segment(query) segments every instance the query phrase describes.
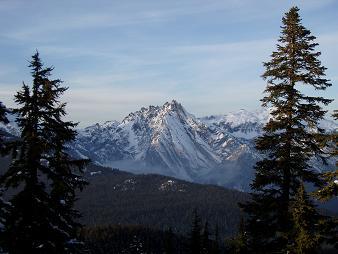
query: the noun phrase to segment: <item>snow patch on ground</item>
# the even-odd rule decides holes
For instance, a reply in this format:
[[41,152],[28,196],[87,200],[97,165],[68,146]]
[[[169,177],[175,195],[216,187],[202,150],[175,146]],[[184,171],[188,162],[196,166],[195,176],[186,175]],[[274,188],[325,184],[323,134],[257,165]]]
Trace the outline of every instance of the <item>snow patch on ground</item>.
[[160,185],[158,189],[161,191],[171,191],[186,192],[185,186],[183,184],[179,184],[174,180],[167,180]]

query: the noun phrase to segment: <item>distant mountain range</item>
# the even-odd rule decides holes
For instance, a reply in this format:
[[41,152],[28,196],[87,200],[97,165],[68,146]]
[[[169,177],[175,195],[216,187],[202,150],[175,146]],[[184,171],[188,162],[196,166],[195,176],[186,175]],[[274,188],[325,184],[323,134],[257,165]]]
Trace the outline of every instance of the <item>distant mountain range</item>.
[[[95,164],[119,168],[134,173],[155,173],[195,182],[216,184],[242,190],[247,190],[254,173],[253,166],[262,156],[254,149],[254,138],[262,134],[262,128],[269,119],[270,115],[268,110],[264,109],[251,112],[245,110],[221,115],[198,118],[187,112],[181,104],[174,100],[161,106],[150,106],[129,114],[121,122],[113,121],[108,121],[102,124],[95,124],[80,130],[76,141],[68,146],[70,151],[75,157],[90,158]],[[11,123],[1,128],[14,135],[18,135],[19,131],[14,122],[14,117],[10,116]],[[331,132],[337,130],[338,125],[331,120],[323,120],[320,126]],[[320,170],[321,166],[314,161],[314,166]]]

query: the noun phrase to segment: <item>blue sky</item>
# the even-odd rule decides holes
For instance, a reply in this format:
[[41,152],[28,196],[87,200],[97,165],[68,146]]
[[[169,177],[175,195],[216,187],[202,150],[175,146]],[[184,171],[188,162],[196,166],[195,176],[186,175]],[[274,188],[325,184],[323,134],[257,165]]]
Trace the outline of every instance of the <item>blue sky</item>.
[[[30,83],[28,64],[31,55],[38,49],[44,62],[55,67],[54,78],[61,78],[70,89],[63,98],[68,104],[69,119],[80,121],[82,126],[91,123],[114,119],[120,120],[129,113],[147,105],[160,105],[169,100],[175,99],[181,102],[188,111],[198,116],[213,114],[220,114],[239,109],[257,109],[266,83],[259,77],[263,72],[262,62],[267,61],[274,48],[280,32],[281,18],[290,7],[296,5],[301,9],[300,13],[303,19],[303,24],[317,37],[322,63],[328,68],[327,75],[334,85],[322,96],[338,99],[338,0],[305,0],[301,1],[271,0],[214,0],[124,0],[117,1],[91,0],[60,0],[56,1],[24,0],[0,0],[0,100],[10,106],[14,106],[12,101],[14,93],[21,87],[22,81]],[[330,104],[329,109],[338,108],[338,102]]]

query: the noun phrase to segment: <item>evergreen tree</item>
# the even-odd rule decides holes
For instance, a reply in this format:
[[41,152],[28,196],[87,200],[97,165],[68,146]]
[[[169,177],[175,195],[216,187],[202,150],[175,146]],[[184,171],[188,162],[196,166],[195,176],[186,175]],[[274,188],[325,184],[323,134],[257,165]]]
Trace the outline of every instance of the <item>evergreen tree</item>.
[[293,228],[293,236],[295,240],[289,247],[290,251],[298,254],[311,253],[317,253],[318,248],[320,240],[320,236],[318,228],[320,226],[320,222],[321,216],[317,212],[308,196],[306,192],[303,184],[300,184],[299,188],[291,207],[292,212]]
[[[7,214],[9,209],[10,209],[10,205],[8,202],[4,201],[2,197],[3,193],[3,189],[1,187],[0,190],[0,237],[2,233],[2,229],[5,222],[4,218]],[[4,123],[4,124],[8,123],[8,118],[7,120],[6,113],[7,111],[4,105],[0,101],[0,123]],[[0,156],[2,156],[4,145],[3,134],[1,130],[0,131]],[[1,246],[3,245],[0,239],[0,253],[2,250]]]
[[7,109],[6,108],[0,100],[0,123],[6,123],[4,124],[8,123],[8,120],[6,116]]
[[165,230],[165,236],[164,249],[164,253],[167,254],[172,254],[174,253],[173,242],[174,235],[172,231],[172,229],[170,226],[169,228],[166,232]]
[[[315,196],[322,201],[326,201],[333,198],[338,196],[338,160],[336,163],[336,170],[331,172],[325,172],[321,175],[324,181],[324,185],[316,194],[315,192]],[[336,132],[332,134],[331,138],[335,148],[334,149],[332,155],[336,159],[338,155],[338,133]],[[335,110],[333,116],[335,120],[338,120],[338,110]]]
[[245,228],[245,223],[243,218],[242,216],[239,224],[238,231],[238,232],[236,236],[232,239],[230,241],[230,245],[231,253],[242,254],[249,253],[248,251],[247,240],[247,236]]
[[206,254],[210,253],[211,249],[209,235],[210,237],[209,230],[208,222],[206,222],[203,229],[202,239],[201,244],[202,242],[202,248],[201,253]]
[[13,160],[8,170],[0,179],[0,185],[6,189],[17,189],[16,193],[9,200],[11,207],[5,218],[4,228],[2,236],[4,249],[9,253],[73,253],[74,248],[76,231],[79,225],[75,221],[79,215],[77,211],[73,209],[75,198],[75,191],[82,188],[86,183],[82,177],[82,170],[87,160],[72,160],[66,151],[65,144],[75,139],[76,133],[74,129],[75,123],[64,121],[63,118],[66,114],[65,109],[65,104],[60,102],[59,97],[68,89],[61,86],[61,79],[50,80],[52,67],[44,68],[37,51],[32,57],[30,65],[33,80],[32,89],[24,83],[21,91],[14,97],[21,107],[13,111],[18,115],[17,123],[21,130],[21,138],[10,145],[13,150]]
[[144,250],[144,246],[143,246],[144,244],[141,239],[140,239],[136,236],[134,236],[132,241],[128,249],[128,252],[126,253],[135,254],[145,254],[146,252]]
[[219,236],[219,232],[218,225],[216,225],[215,228],[214,241],[212,242],[211,251],[212,254],[218,254],[220,253],[219,240],[220,242]]
[[6,108],[0,100],[0,122],[4,123],[8,123],[8,120],[6,116],[7,109]]
[[[323,180],[323,185],[318,191],[314,192],[314,196],[321,201],[325,202],[329,200],[338,196],[338,161],[336,161],[336,170],[322,173],[321,177]],[[335,216],[325,223],[325,228],[328,233],[327,241],[329,245],[334,246],[338,250],[338,220]],[[334,132],[329,138],[333,144],[334,148],[332,152],[332,156],[337,159],[338,153],[338,133]],[[335,120],[338,120],[338,110],[335,110],[333,116]]]
[[200,254],[201,252],[201,245],[202,247],[201,240],[201,220],[197,213],[197,212],[196,208],[193,213],[193,218],[190,236],[190,241],[189,252],[192,254]]
[[[2,103],[0,100],[0,123],[4,123],[4,124],[8,123],[8,120],[6,116],[7,109],[6,108]],[[3,140],[3,134],[1,130],[0,131],[0,151],[1,153],[4,147]]]
[[302,181],[316,185],[321,183],[317,172],[311,167],[309,160],[314,156],[326,164],[326,153],[321,143],[324,135],[324,130],[318,127],[318,123],[324,116],[326,112],[321,106],[329,104],[332,100],[303,94],[298,88],[303,85],[312,87],[316,90],[324,90],[331,85],[325,77],[325,69],[318,58],[321,52],[316,52],[315,48],[318,44],[314,42],[315,37],[301,24],[298,7],[292,7],[283,19],[282,31],[276,51],[272,53],[270,62],[264,63],[266,69],[262,77],[267,80],[266,95],[262,100],[262,106],[271,108],[271,120],[263,127],[264,132],[263,136],[259,137],[256,142],[256,147],[265,157],[255,165],[256,173],[252,185],[251,201],[242,206],[248,215],[248,219],[246,227],[248,234],[248,241],[252,252],[261,253],[285,253],[288,246],[294,242],[292,235],[293,224],[290,206]]

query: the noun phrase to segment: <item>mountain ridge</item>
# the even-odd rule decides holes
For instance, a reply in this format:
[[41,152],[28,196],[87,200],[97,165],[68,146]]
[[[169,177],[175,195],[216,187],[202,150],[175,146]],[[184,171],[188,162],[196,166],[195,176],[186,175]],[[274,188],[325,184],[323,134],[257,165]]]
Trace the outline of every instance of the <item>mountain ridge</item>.
[[[120,122],[108,122],[98,127],[101,131],[90,135],[86,135],[94,130],[90,127],[83,131],[88,133],[78,139],[79,143],[75,144],[74,150],[78,152],[77,146],[82,147],[84,143],[95,148],[89,153],[85,152],[85,156],[98,155],[98,163],[106,166],[117,167],[133,173],[156,173],[194,182],[215,184],[247,191],[254,173],[253,167],[256,161],[263,157],[254,149],[254,138],[262,134],[262,128],[270,117],[270,109],[262,109],[251,112],[243,109],[223,115],[204,117],[198,118],[186,111],[184,107],[175,99],[160,106],[143,107],[138,111],[131,113]],[[338,125],[328,120],[324,120],[320,123],[329,131],[335,130]]]
[[[97,123],[78,130],[77,140],[69,145],[69,151],[74,157],[89,158],[98,165],[120,168],[133,173],[156,173],[194,182],[215,184],[247,191],[254,172],[253,167],[256,161],[263,157],[254,149],[254,138],[262,134],[262,128],[270,117],[269,109],[260,109],[252,112],[243,109],[223,115],[215,115],[198,118],[186,111],[184,107],[176,99],[159,106],[143,107],[139,110],[128,114],[121,122],[115,121],[107,121],[101,124]],[[328,131],[333,131],[337,129],[338,125],[330,120],[324,120],[320,123]],[[11,123],[1,128],[15,135],[19,132],[11,116]]]

